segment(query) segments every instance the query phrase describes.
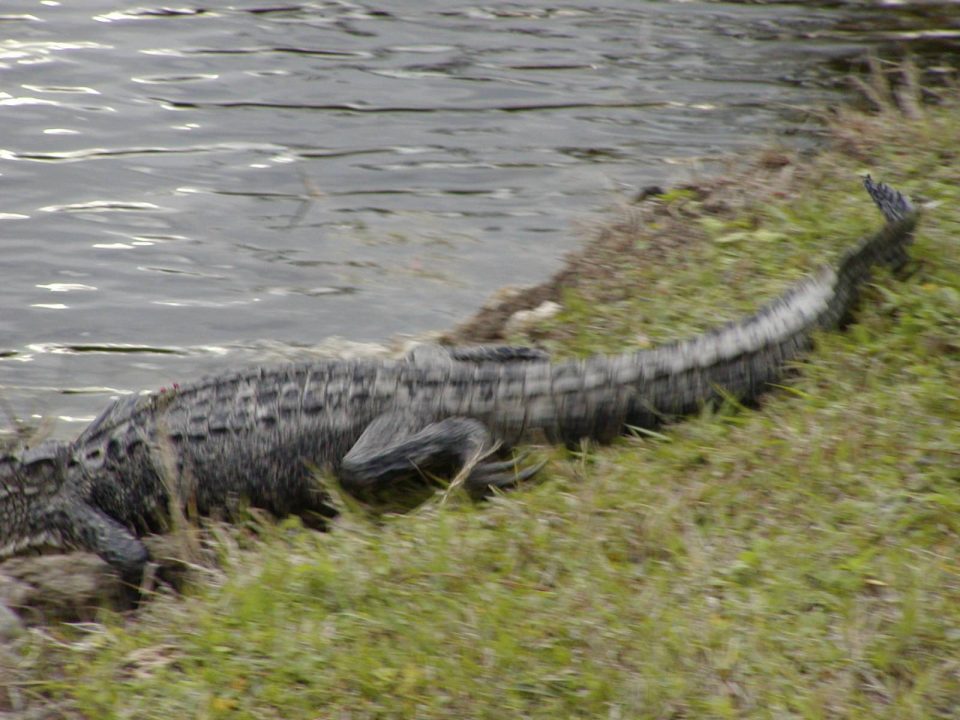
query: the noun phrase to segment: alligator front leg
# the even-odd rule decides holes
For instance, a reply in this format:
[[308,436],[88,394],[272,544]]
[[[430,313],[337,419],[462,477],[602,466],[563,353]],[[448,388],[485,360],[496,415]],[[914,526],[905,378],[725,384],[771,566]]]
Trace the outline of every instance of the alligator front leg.
[[66,493],[55,501],[46,513],[45,523],[48,527],[56,528],[64,546],[87,550],[95,553],[117,570],[124,581],[134,587],[139,586],[149,554],[144,544],[123,525],[98,509],[88,504],[72,493]]
[[427,423],[410,412],[393,412],[382,415],[371,423],[343,459],[339,469],[340,482],[348,492],[364,499],[380,499],[387,495],[406,490],[412,485],[423,486],[429,478],[454,478],[464,467],[473,464],[463,485],[472,497],[481,498],[489,494],[492,489],[512,486],[533,476],[543,465],[519,469],[514,461],[491,462],[486,459],[495,448],[488,429],[478,420],[458,416]]

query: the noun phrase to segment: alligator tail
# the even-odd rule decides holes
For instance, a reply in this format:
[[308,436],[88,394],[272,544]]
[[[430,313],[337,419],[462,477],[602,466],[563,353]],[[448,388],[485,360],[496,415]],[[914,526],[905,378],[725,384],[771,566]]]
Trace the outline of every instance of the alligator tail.
[[885,264],[895,272],[902,270],[909,260],[908,249],[913,239],[913,231],[919,216],[918,210],[904,194],[883,183],[875,183],[868,174],[863,180],[865,188],[888,222],[882,230],[863,240],[843,255],[837,267],[837,273],[841,282],[860,284],[868,279],[870,269],[875,265]]
[[[898,270],[908,261],[907,253],[918,218],[918,210],[901,192],[867,177],[864,186],[886,219],[885,226],[843,254],[839,263],[804,279],[752,315],[692,338],[643,351],[588,360],[579,403],[572,398],[562,401],[559,416],[560,435],[572,437],[602,420],[597,412],[585,412],[585,408],[603,408],[609,416],[623,413],[629,426],[653,427],[672,417],[697,411],[707,401],[730,396],[741,401],[751,401],[781,378],[791,363],[811,348],[816,331],[843,326],[856,304],[861,286],[868,280],[873,265],[886,264]],[[558,367],[554,375],[571,374],[574,368]],[[579,417],[589,417],[586,425]]]
[[917,213],[916,208],[904,194],[883,183],[875,183],[870,175],[866,175],[863,181],[865,188],[883,214],[888,223],[894,223],[905,219]]

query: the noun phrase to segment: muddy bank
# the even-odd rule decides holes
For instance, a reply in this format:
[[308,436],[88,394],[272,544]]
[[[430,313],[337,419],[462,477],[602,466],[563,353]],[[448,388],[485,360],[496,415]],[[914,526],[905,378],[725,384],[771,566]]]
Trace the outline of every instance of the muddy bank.
[[439,337],[444,344],[482,344],[529,340],[535,342],[555,337],[558,331],[537,327],[535,314],[527,323],[523,314],[553,303],[562,306],[565,292],[576,290],[583,296],[598,303],[612,302],[636,290],[625,277],[631,267],[662,263],[666,253],[707,241],[708,235],[695,221],[703,217],[734,217],[746,204],[761,201],[788,201],[797,191],[796,176],[803,173],[803,166],[796,154],[785,150],[763,150],[746,162],[731,160],[723,173],[667,189],[656,187],[647,188],[637,197],[582,223],[580,230],[585,239],[581,248],[567,255],[561,269],[544,282],[526,287],[506,287],[494,294],[475,314]]

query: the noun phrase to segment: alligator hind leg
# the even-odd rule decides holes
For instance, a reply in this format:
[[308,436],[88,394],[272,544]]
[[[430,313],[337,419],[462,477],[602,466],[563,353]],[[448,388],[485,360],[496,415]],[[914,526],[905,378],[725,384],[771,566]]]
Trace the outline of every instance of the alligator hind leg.
[[431,344],[419,345],[409,352],[407,357],[416,364],[420,364],[441,361],[451,361],[473,363],[497,363],[546,361],[550,359],[549,353],[540,349],[524,346],[497,345],[457,346],[446,346]]
[[481,345],[477,346],[454,347],[449,348],[449,354],[455,360],[462,362],[496,362],[500,363],[509,362],[520,362],[549,361],[550,357],[549,353],[541,349],[524,346],[496,345]]
[[472,497],[479,498],[489,494],[491,488],[509,487],[530,478],[539,470],[539,466],[519,470],[516,461],[489,462],[485,458],[494,448],[489,432],[478,420],[462,417],[452,417],[426,424],[413,413],[397,412],[382,415],[370,424],[342,461],[339,471],[340,482],[348,492],[364,499],[381,499],[417,486],[422,489],[429,477],[452,478],[466,466],[474,463],[463,485]]

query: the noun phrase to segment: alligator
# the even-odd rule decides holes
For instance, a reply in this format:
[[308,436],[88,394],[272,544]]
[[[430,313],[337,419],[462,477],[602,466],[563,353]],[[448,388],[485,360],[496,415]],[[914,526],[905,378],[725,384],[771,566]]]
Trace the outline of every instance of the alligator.
[[280,516],[296,513],[313,524],[336,514],[330,497],[317,482],[317,469],[331,471],[348,493],[367,498],[418,479],[459,476],[465,488],[477,497],[527,479],[540,468],[492,453],[541,435],[551,442],[577,443],[585,437],[605,443],[628,428],[651,428],[729,396],[748,403],[783,376],[789,364],[811,347],[816,332],[845,325],[873,265],[884,264],[900,270],[906,263],[919,212],[902,193],[866,177],[864,185],[886,220],[884,227],[846,252],[835,267],[824,267],[748,317],[685,340],[623,354],[553,362],[537,349],[504,347],[462,347],[442,353],[424,351],[396,360],[329,360],[239,371],[113,402],[71,443],[46,443],[0,456],[0,559],[37,547],[94,551],[133,584],[138,581],[149,558],[141,537],[165,529],[184,513],[232,513],[241,501]]

